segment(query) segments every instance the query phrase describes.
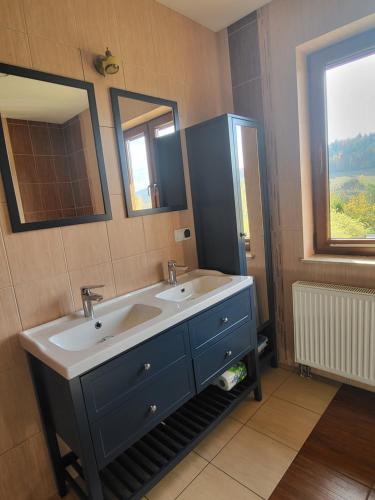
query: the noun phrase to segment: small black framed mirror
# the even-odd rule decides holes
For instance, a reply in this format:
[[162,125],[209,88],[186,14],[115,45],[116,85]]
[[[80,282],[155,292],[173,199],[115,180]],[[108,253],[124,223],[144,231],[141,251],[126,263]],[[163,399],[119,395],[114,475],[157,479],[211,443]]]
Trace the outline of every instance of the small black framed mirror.
[[12,228],[16,232],[107,220],[111,218],[111,212],[94,90],[92,83],[0,63],[0,164]]
[[179,122],[177,103],[173,101],[118,89],[110,89],[115,126],[128,216],[132,217],[170,211],[183,210],[187,208]]

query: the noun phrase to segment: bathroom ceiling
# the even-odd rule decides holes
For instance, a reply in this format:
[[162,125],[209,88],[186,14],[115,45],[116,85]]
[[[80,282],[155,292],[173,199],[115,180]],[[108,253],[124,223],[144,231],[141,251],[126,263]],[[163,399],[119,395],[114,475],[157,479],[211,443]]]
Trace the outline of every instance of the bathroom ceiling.
[[39,80],[0,73],[0,112],[4,117],[61,124],[65,122],[89,107],[87,94],[86,90],[52,83]]
[[184,15],[214,31],[218,31],[226,27],[250,13],[270,2],[272,0],[158,0],[159,2],[176,11]]

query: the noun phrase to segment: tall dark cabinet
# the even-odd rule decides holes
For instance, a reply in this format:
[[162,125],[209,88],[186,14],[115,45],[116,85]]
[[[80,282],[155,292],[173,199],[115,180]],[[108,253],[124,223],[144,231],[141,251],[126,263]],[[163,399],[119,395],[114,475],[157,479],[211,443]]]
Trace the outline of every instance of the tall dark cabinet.
[[274,300],[268,194],[265,167],[265,154],[263,133],[259,123],[251,119],[229,114],[225,114],[186,129],[186,134],[199,264],[200,268],[217,270],[229,274],[253,276],[256,290],[258,335],[260,340],[267,339],[267,345],[260,355],[261,362],[270,362],[273,367],[277,365]]

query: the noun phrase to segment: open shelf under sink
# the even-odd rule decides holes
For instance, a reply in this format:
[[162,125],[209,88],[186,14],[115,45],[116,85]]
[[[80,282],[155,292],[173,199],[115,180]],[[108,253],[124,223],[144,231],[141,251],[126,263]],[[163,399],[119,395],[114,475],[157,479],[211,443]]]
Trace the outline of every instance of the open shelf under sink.
[[[254,389],[255,384],[247,379],[228,392],[211,385],[186,403],[120,455],[100,472],[104,497],[107,500],[135,500],[140,498],[148,491],[170,470],[180,461],[241,401]],[[78,457],[73,453],[69,453],[64,458],[66,478],[76,493],[83,499],[87,499],[84,476]]]

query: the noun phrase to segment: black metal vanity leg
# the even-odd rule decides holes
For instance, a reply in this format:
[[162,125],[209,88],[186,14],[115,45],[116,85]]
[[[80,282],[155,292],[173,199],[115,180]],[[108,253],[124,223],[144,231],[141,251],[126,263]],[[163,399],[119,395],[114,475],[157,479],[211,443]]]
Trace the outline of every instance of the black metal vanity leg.
[[65,479],[65,470],[59,448],[56,434],[46,394],[44,389],[43,380],[40,374],[40,366],[39,361],[35,359],[32,355],[27,354],[30,369],[34,384],[35,391],[42,421],[44,434],[48,450],[59,495],[62,497],[66,496],[67,492],[67,487]]
[[252,359],[252,363],[254,367],[254,376],[258,383],[255,389],[254,390],[254,396],[256,401],[261,401],[262,399],[261,379],[260,374],[260,369],[258,351],[256,347],[251,353]]
[[270,360],[271,367],[273,368],[277,368],[278,366],[278,361],[276,355],[273,355]]
[[79,456],[83,470],[89,500],[104,500],[102,485],[96,460],[91,437],[87,417],[85,405],[83,398],[82,390],[79,378],[78,377],[69,381],[73,403],[75,411],[76,423],[79,435],[80,447],[81,448]]
[[259,383],[257,387],[254,390],[254,396],[256,401],[261,401],[262,399],[262,391],[260,383]]
[[253,349],[247,356],[247,367],[248,373],[251,379],[257,381],[257,385],[254,391],[254,396],[257,401],[260,401],[262,398],[262,394],[260,376],[259,361],[258,356],[257,349]]

